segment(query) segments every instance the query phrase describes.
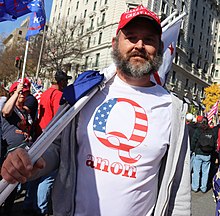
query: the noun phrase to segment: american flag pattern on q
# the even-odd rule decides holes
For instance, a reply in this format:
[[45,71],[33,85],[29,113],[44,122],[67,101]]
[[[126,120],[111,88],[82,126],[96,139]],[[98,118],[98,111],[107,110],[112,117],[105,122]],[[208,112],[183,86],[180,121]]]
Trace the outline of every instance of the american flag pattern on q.
[[[99,107],[95,115],[93,123],[93,129],[95,134],[99,141],[107,147],[112,148],[110,149],[118,150],[119,156],[121,160],[127,163],[136,163],[141,157],[140,153],[136,157],[132,158],[130,154],[130,150],[140,145],[144,140],[147,134],[148,128],[148,119],[145,111],[140,105],[133,101],[129,99],[121,98],[114,98],[107,101]],[[107,132],[106,127],[107,121],[112,109],[113,109],[116,104],[122,102],[126,103],[134,109],[135,115],[135,119],[132,132],[130,137],[126,137],[123,133],[117,131],[113,131]],[[112,138],[116,138],[118,143],[112,143]]]

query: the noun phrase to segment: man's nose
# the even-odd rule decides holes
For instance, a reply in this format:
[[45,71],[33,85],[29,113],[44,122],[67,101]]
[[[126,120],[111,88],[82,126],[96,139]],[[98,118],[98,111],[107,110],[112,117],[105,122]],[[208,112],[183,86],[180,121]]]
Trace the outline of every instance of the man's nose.
[[144,47],[144,43],[142,39],[138,39],[136,43],[135,42],[135,47],[138,49],[143,49]]

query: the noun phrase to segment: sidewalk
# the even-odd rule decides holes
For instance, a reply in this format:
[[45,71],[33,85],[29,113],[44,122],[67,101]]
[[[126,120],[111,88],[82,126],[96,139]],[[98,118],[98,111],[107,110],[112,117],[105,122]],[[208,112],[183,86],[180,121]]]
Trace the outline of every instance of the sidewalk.
[[215,207],[216,207],[213,196],[212,189],[210,189],[207,193],[203,193],[199,191],[199,192],[196,193],[192,192],[192,216],[215,216]]

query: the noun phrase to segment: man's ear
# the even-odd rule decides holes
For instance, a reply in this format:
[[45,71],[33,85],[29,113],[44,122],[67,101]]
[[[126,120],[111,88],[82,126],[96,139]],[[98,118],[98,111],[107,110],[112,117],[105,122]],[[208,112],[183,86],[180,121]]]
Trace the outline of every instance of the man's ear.
[[113,37],[112,40],[112,47],[114,50],[116,43],[116,37]]

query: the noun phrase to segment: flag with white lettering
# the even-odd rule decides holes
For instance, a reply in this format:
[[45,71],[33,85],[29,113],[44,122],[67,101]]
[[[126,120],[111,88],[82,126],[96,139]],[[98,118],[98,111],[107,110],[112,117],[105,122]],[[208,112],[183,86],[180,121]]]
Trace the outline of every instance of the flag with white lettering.
[[31,4],[31,5],[30,9],[33,10],[33,11],[30,16],[30,20],[28,30],[26,36],[26,40],[29,40],[30,37],[37,34],[42,30],[44,29],[46,21],[46,15],[44,5],[44,0],[35,0],[35,3]]
[[164,44],[163,55],[163,62],[158,71],[159,72],[154,73],[152,79],[156,81],[156,83],[163,86],[165,84],[166,78],[172,66],[172,63],[175,56],[176,50],[176,45],[182,20],[180,20],[172,25],[172,26],[166,29],[162,34],[162,38],[161,38]]
[[218,109],[219,101],[217,101],[212,107],[208,113],[207,114],[208,122],[210,125],[212,121],[214,116],[217,115],[218,111]]

